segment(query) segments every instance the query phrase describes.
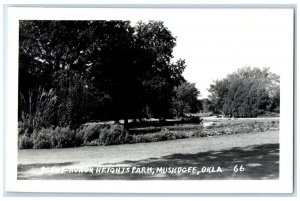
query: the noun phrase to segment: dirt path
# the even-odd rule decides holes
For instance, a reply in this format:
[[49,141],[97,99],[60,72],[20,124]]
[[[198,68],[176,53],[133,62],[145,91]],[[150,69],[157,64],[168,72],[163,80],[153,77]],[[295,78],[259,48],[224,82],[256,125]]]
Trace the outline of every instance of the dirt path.
[[[269,131],[261,133],[253,133],[236,135],[186,139],[149,143],[118,145],[103,147],[86,147],[63,149],[39,150],[19,150],[18,178],[21,179],[271,179],[278,178],[279,170],[279,131]],[[46,167],[75,168],[98,167],[105,167],[117,166],[136,167],[142,166],[149,167],[181,167],[196,166],[200,168],[204,166],[213,167],[221,166],[223,173],[209,174],[203,174],[197,177],[193,175],[156,174],[152,175],[140,174],[103,175],[89,174],[45,174],[41,172],[41,168]],[[238,174],[232,171],[235,165],[242,165],[248,170]]]

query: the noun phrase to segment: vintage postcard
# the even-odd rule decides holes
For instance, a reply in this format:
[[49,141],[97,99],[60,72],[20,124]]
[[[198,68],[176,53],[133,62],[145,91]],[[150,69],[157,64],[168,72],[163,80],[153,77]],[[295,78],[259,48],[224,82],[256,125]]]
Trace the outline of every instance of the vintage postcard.
[[7,37],[6,116],[8,124],[5,135],[6,155],[6,187],[8,191],[19,192],[82,192],[221,193],[287,193],[293,191],[293,109],[294,9],[244,8],[158,8],[154,9],[140,8],[51,8],[8,7]]

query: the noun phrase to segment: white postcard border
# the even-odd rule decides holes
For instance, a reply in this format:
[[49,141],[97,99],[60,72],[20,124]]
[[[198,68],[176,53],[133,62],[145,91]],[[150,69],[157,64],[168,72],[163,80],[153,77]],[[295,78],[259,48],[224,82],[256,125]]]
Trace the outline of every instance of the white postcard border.
[[[7,54],[7,66],[5,66],[6,77],[4,79],[5,84],[4,97],[5,106],[4,110],[5,118],[7,123],[5,133],[5,186],[7,191],[22,192],[83,192],[124,193],[292,193],[293,189],[293,55],[291,55],[291,61],[284,66],[280,75],[281,86],[281,96],[280,139],[280,176],[279,180],[225,180],[219,181],[214,180],[180,181],[111,181],[105,180],[101,181],[49,180],[17,180],[17,131],[18,69],[18,28],[19,20],[30,20],[34,19],[44,20],[49,19],[53,20],[104,19],[159,19],[160,16],[167,15],[170,17],[180,17],[177,12],[189,12],[189,9],[139,9],[77,8],[32,8],[24,7],[22,8],[8,7]],[[273,9],[274,12],[281,12],[292,17],[293,19],[294,9]]]

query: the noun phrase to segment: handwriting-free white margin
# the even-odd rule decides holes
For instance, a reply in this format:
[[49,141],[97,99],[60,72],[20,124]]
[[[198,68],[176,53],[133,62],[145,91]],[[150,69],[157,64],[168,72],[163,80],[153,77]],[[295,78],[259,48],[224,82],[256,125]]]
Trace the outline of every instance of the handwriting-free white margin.
[[[5,185],[6,191],[23,192],[100,192],[113,193],[117,192],[122,193],[292,193],[293,187],[293,13],[293,9],[272,9],[271,11],[289,18],[288,22],[291,28],[290,45],[291,58],[282,69],[280,76],[281,86],[280,146],[280,176],[279,180],[227,180],[217,181],[213,180],[185,181],[86,181],[70,180],[66,181],[62,180],[17,180],[17,134],[18,68],[18,32],[19,20],[76,20],[80,19],[85,20],[110,20],[115,19],[119,20],[132,19],[147,20],[151,19],[158,20],[179,17],[198,10],[180,9],[117,9],[85,8],[24,8],[8,7],[8,13],[7,56],[7,66],[4,66],[7,73],[4,79],[6,92],[4,99],[6,104],[5,113],[6,122],[5,139],[6,148],[5,153],[6,158],[5,165],[6,169],[5,176]],[[198,8],[199,12],[204,10]],[[209,8],[204,11],[209,12]]]

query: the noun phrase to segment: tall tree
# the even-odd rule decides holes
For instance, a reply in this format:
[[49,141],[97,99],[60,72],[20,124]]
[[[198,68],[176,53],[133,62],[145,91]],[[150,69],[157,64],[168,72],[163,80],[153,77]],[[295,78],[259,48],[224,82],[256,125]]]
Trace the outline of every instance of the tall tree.
[[[85,21],[20,21],[19,38],[19,79],[19,87],[21,93],[25,96],[29,90],[36,91],[40,87],[48,90],[52,88],[59,94],[58,99],[59,108],[64,104],[68,103],[68,108],[74,108],[73,110],[68,112],[78,117],[76,121],[80,119],[81,113],[76,112],[75,105],[71,104],[72,102],[65,100],[70,98],[74,92],[75,87],[73,80],[87,80],[86,70],[88,66],[89,62],[87,61],[90,55],[90,50],[92,42],[92,38],[88,37],[92,30],[86,28],[90,26],[91,22]],[[67,124],[72,124],[71,120],[61,116],[57,117],[64,119],[63,122],[67,121]],[[68,77],[64,82],[57,82],[56,79],[65,78]],[[83,93],[74,95],[76,98],[84,96],[84,93]],[[63,108],[67,108],[66,104]],[[64,90],[65,88],[69,90]]]
[[144,99],[144,111],[148,116],[163,119],[169,116],[172,116],[172,100],[174,96],[174,87],[179,86],[182,81],[184,81],[182,74],[186,66],[184,60],[179,60],[174,63],[171,61],[173,57],[172,53],[176,43],[176,39],[168,29],[164,26],[163,22],[151,21],[148,23],[139,22],[135,27],[136,45],[141,48],[146,55],[142,56],[146,61],[144,65],[148,65],[147,70],[143,77]]
[[29,90],[37,90],[40,86],[48,90],[54,88],[57,95],[57,124],[65,125],[72,124],[78,124],[91,119],[114,119],[118,121],[123,118],[127,122],[129,118],[137,118],[145,115],[146,107],[155,117],[164,118],[171,113],[172,99],[174,95],[174,87],[179,85],[183,80],[182,73],[185,67],[184,59],[171,63],[173,49],[176,41],[171,32],[160,22],[138,23],[135,27],[131,26],[129,21],[20,21],[20,43],[19,48],[20,64],[20,80],[19,84],[21,93],[25,94]]
[[[123,115],[126,103],[129,103],[128,97],[133,97],[129,92],[133,91],[134,81],[132,81],[134,76],[134,69],[132,52],[133,36],[133,29],[128,21],[20,21],[20,69],[25,69],[20,71],[20,86],[27,82],[23,78],[32,77],[36,86],[21,87],[21,92],[27,91],[29,87],[36,88],[40,85],[44,88],[56,88],[59,98],[60,108],[66,108],[59,111],[62,114],[68,114],[69,118],[63,117],[64,124],[80,123],[83,119],[79,118],[85,116],[77,106],[84,105],[85,110],[87,105],[82,102],[87,98],[103,96],[109,97],[110,101],[106,101],[106,106],[110,107],[111,111],[109,116],[119,118],[117,115]],[[88,96],[83,98],[87,91],[93,93]],[[102,103],[99,101],[100,108],[101,108]],[[100,113],[103,111],[96,111]]]

